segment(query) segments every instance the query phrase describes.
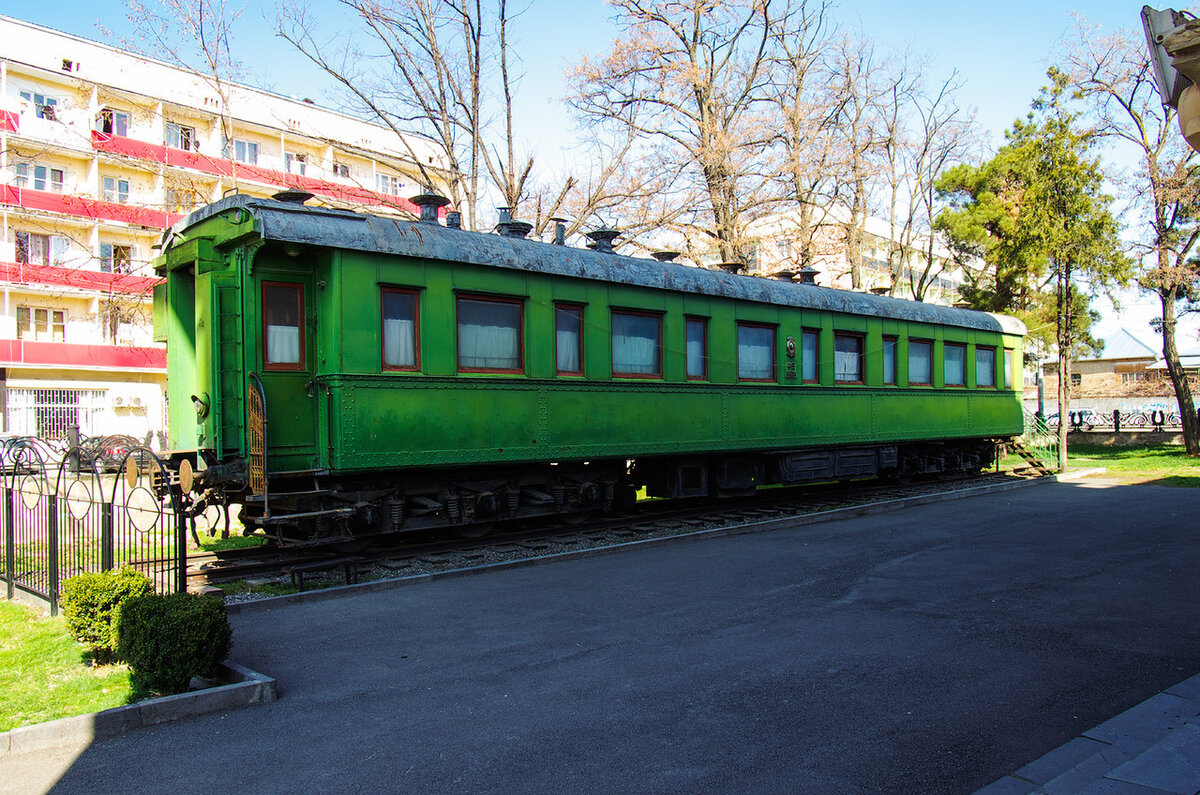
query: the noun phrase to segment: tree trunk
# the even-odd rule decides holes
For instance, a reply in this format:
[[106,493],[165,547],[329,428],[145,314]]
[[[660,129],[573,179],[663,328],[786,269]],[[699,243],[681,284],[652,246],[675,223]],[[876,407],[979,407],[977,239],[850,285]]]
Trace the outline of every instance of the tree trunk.
[[1176,321],[1176,313],[1175,304],[1177,296],[1177,289],[1173,288],[1159,290],[1163,312],[1163,352],[1168,374],[1173,385],[1179,408],[1186,452],[1191,456],[1200,456],[1200,438],[1198,438],[1198,420],[1190,387],[1186,373],[1180,363],[1175,341]]
[[1058,270],[1056,328],[1058,355],[1058,386],[1057,395],[1059,422],[1058,427],[1058,471],[1065,472],[1067,467],[1068,449],[1067,437],[1070,429],[1070,407],[1069,398],[1070,358],[1071,354],[1068,319],[1069,305],[1069,276],[1061,266]]

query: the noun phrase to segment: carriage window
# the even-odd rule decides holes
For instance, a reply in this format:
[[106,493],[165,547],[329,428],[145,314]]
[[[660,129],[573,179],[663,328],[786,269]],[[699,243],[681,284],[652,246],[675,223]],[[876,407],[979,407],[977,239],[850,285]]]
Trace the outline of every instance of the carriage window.
[[1013,375],[1013,368],[1014,358],[1012,350],[1004,350],[1004,388],[1012,388],[1014,380]]
[[304,340],[301,332],[303,313],[303,294],[301,285],[287,283],[263,282],[264,338],[265,345],[264,368],[270,370],[304,370]]
[[458,370],[465,372],[523,372],[522,325],[523,306],[519,299],[480,298],[459,297],[457,303],[458,353]]
[[960,344],[944,343],[944,373],[946,386],[965,386],[965,346]]
[[555,304],[556,346],[556,369],[559,374],[572,375],[583,375],[582,352],[583,307],[577,305]]
[[807,330],[802,333],[801,363],[803,381],[809,383],[817,382],[819,374],[818,365],[818,332],[814,330]]
[[883,381],[885,385],[895,385],[897,381],[896,354],[897,339],[894,337],[883,337]]
[[686,344],[687,378],[691,380],[703,380],[707,378],[707,318],[689,317],[686,320]]
[[932,343],[924,340],[909,340],[909,376],[908,381],[910,385],[931,385],[931,377]]
[[418,336],[418,311],[417,294],[412,291],[389,288],[382,288],[382,338],[383,368],[391,370],[417,370],[419,365],[417,340]]
[[612,368],[614,376],[635,377],[661,377],[661,317],[655,314],[633,313],[614,310],[612,314]]
[[840,334],[834,334],[835,350],[834,354],[835,382],[840,383],[863,383],[863,339],[860,335]]
[[996,353],[994,348],[977,347],[975,359],[976,373],[976,387],[996,387],[995,375]]
[[745,381],[775,381],[775,327],[738,323],[738,379]]

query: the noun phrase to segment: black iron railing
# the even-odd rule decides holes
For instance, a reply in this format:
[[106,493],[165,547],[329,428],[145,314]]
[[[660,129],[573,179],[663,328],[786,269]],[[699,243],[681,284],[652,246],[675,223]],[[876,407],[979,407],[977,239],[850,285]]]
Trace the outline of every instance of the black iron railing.
[[[1083,408],[1070,411],[1067,416],[1068,428],[1073,431],[1088,431],[1096,429],[1110,429],[1115,432],[1128,431],[1164,431],[1182,428],[1181,416],[1178,411],[1158,408],[1126,410],[1100,411]],[[1055,429],[1059,427],[1060,417],[1056,412],[1047,416],[1045,421],[1048,428]]]
[[5,440],[0,446],[0,503],[3,507],[3,575],[9,599],[19,590],[47,601],[52,614],[57,612],[60,585],[64,580],[79,573],[131,566],[147,575],[160,593],[186,590],[186,518],[178,491],[164,462],[151,450],[115,437],[89,440],[82,445],[61,449],[33,437]]

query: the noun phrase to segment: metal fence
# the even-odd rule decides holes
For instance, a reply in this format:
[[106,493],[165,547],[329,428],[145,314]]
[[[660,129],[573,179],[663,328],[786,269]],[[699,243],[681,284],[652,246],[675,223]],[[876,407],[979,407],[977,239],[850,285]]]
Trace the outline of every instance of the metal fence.
[[47,601],[52,614],[57,613],[61,582],[76,574],[131,566],[148,576],[159,592],[186,591],[186,518],[177,492],[162,461],[148,447],[123,448],[118,456],[96,445],[57,449],[39,439],[26,437],[7,442],[0,450],[0,503],[3,507],[3,575],[9,599],[19,590]]
[[[1070,411],[1067,416],[1068,427],[1074,431],[1087,431],[1095,429],[1111,429],[1115,432],[1130,431],[1162,431],[1182,428],[1181,414],[1176,410],[1156,408],[1128,410],[1114,410],[1110,412],[1099,412],[1087,409]],[[1056,429],[1060,422],[1059,414],[1055,413],[1046,417],[1046,423],[1049,428]]]

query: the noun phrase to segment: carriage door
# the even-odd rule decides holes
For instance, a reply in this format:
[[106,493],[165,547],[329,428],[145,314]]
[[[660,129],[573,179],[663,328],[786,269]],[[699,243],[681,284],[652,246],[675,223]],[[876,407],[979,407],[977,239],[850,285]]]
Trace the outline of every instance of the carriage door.
[[312,381],[316,357],[311,286],[308,279],[290,274],[276,276],[263,272],[259,281],[260,325],[258,351],[259,369],[266,399],[266,456],[270,473],[311,470],[318,467],[317,454],[316,396]]

